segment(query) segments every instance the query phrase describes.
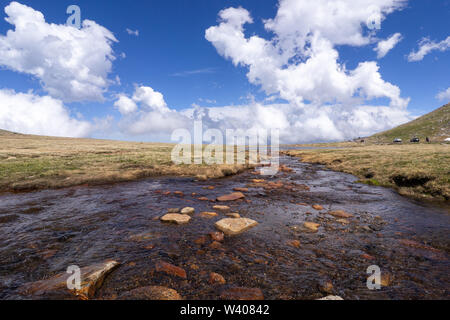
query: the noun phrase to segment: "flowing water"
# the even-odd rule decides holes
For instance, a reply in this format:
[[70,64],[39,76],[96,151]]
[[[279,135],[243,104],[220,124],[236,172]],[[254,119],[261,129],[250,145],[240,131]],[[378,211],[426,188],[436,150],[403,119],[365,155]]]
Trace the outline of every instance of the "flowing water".
[[[357,184],[354,176],[325,170],[322,166],[301,163],[292,158],[282,157],[282,162],[296,171],[292,173],[282,173],[270,178],[259,177],[249,172],[220,180],[201,182],[186,178],[164,178],[97,187],[77,187],[60,190],[49,190],[23,194],[6,194],[0,196],[0,299],[24,298],[17,291],[24,283],[41,280],[63,272],[71,265],[87,266],[110,259],[120,261],[122,265],[109,275],[96,295],[97,299],[113,299],[130,290],[148,285],[160,285],[174,288],[186,299],[218,299],[222,289],[235,286],[261,289],[266,299],[316,299],[331,293],[349,299],[450,299],[450,236],[450,207],[422,204],[405,198],[388,189]],[[215,231],[214,223],[225,216],[209,219],[195,215],[189,224],[180,226],[164,224],[158,220],[170,208],[194,207],[196,212],[213,211],[214,201],[199,201],[199,197],[215,198],[232,192],[234,187],[245,187],[255,178],[282,182],[288,188],[266,189],[252,185],[245,199],[229,203],[233,211],[259,222],[258,226],[238,236],[226,238],[220,247],[212,246],[208,233]],[[369,290],[366,284],[368,276],[367,268],[372,265],[379,266],[383,275],[390,279],[389,285],[379,290]],[[181,279],[154,271],[157,261],[164,261],[185,269],[188,279]],[[339,222],[326,212],[341,209],[355,215],[348,224]],[[208,281],[210,272],[220,273],[228,281],[224,287],[211,285]],[[320,223],[319,233],[310,233],[303,229],[304,221]],[[311,208],[315,204],[321,204],[325,210],[318,211]],[[297,248],[288,243],[297,239],[301,244]],[[325,283],[331,283],[333,288],[324,289]],[[175,195],[173,191],[182,191],[184,196]],[[207,186],[215,186],[212,191]]]

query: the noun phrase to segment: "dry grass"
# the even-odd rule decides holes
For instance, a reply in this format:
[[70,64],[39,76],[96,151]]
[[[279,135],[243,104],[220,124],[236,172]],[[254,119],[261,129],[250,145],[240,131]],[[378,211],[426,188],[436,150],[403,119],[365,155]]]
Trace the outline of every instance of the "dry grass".
[[303,162],[323,164],[333,170],[352,174],[360,178],[360,182],[395,188],[400,194],[422,199],[426,198],[431,199],[450,200],[450,144],[419,144],[417,145],[353,145],[338,149],[316,150],[290,150],[288,155],[300,157]]
[[238,173],[250,167],[249,165],[174,165],[171,160],[172,144],[140,143],[86,139],[73,139],[14,134],[3,131],[0,134],[0,191],[19,191],[52,188],[57,188],[87,184],[101,184],[127,181],[154,176],[191,176],[203,179],[218,178]]

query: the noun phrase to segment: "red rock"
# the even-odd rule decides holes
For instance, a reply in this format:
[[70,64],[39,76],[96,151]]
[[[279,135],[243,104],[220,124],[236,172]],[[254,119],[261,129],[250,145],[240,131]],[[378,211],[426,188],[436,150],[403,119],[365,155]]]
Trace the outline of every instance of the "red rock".
[[289,242],[288,240],[288,245],[289,245],[296,248],[300,248],[301,243],[299,242],[301,241],[295,240],[290,240]]
[[168,192],[164,192],[163,195],[167,196],[172,194],[171,193],[170,191],[166,191]]
[[264,296],[261,290],[257,288],[234,287],[226,290],[222,291],[220,298],[223,300],[264,300]]
[[218,249],[222,248],[222,247],[221,243],[217,241],[214,241],[208,246],[213,249]]
[[374,257],[370,255],[365,253],[366,254],[363,254],[360,256],[364,259],[368,260],[372,260],[376,259]]
[[247,192],[250,190],[247,188],[242,188],[239,187],[232,189],[237,192]]
[[211,272],[213,273],[210,273],[209,283],[213,285],[216,284],[222,285],[226,284],[226,282],[225,278],[221,275],[217,273]]
[[184,193],[181,191],[175,191],[174,194],[178,196],[182,196],[180,197],[184,196]]
[[245,196],[243,193],[239,192],[236,192],[234,193],[222,196],[217,198],[218,201],[223,202],[230,201],[234,201],[245,198]]
[[163,272],[169,275],[171,275],[186,279],[187,277],[185,270],[181,268],[168,263],[163,261],[159,261],[156,265],[156,271],[159,272]]
[[149,250],[151,250],[155,248],[155,245],[153,244],[149,245],[148,245],[144,247],[144,249]]
[[222,242],[224,239],[224,233],[220,232],[212,232],[209,234],[212,240],[215,241]]

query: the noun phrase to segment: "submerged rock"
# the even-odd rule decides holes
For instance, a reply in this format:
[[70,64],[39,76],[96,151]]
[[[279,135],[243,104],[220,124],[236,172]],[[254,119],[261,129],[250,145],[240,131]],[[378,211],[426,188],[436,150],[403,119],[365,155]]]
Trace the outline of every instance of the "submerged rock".
[[119,299],[124,300],[183,300],[182,296],[175,290],[166,287],[158,286],[149,286],[147,287],[143,287],[132,290],[125,293],[120,296],[119,295]]
[[79,269],[81,274],[81,285],[80,289],[69,290],[67,282],[71,274],[67,273],[63,273],[52,278],[26,284],[19,289],[19,292],[23,295],[36,297],[60,299],[75,297],[86,300],[93,298],[96,292],[96,290],[100,288],[106,276],[120,265],[117,261],[110,260]]
[[319,205],[315,204],[317,205],[313,205],[312,208],[318,211],[320,211],[324,209],[323,206]]
[[226,282],[225,278],[221,275],[217,273],[212,272],[211,274],[210,272],[209,283],[212,284],[217,284],[222,285],[226,284]]
[[222,291],[220,298],[223,300],[264,300],[264,296],[262,292],[259,288],[251,288],[235,287]]
[[163,272],[169,275],[171,275],[186,279],[187,277],[185,270],[179,267],[173,265],[169,263],[163,261],[159,261],[156,265],[156,271],[159,272]]
[[217,201],[221,202],[234,201],[245,198],[245,195],[241,192],[235,192],[233,193],[219,197],[218,196]]
[[178,208],[169,208],[167,211],[167,213],[180,213],[180,210],[182,209]]
[[340,218],[352,218],[353,216],[353,215],[343,210],[339,210],[335,211],[331,211],[327,213],[335,217]]
[[227,218],[219,221],[215,224],[215,227],[226,234],[231,236],[240,234],[258,225],[258,222],[255,221],[251,219],[245,218]]
[[188,224],[191,219],[191,217],[185,214],[167,214],[160,218],[162,222],[173,223],[180,225],[183,224]]
[[241,217],[239,213],[229,213],[225,215],[228,217],[233,218],[239,218]]
[[208,218],[213,218],[219,215],[215,212],[201,212],[200,215],[201,217]]

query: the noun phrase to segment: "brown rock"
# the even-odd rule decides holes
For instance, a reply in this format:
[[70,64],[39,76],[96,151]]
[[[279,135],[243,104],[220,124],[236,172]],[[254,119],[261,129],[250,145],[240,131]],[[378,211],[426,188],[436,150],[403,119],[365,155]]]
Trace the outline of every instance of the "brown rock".
[[185,270],[181,268],[168,263],[163,261],[159,261],[156,265],[156,271],[159,272],[163,272],[169,275],[176,276],[181,278],[186,279],[187,277]]
[[173,223],[180,225],[183,224],[188,224],[191,219],[191,217],[185,214],[167,214],[160,218],[162,222]]
[[224,213],[229,212],[231,210],[229,206],[217,205],[213,207],[214,210]]
[[241,216],[237,213],[229,213],[225,215],[228,217],[233,218],[240,218]]
[[213,218],[219,215],[215,212],[201,212],[200,215],[201,217],[208,218]]
[[211,272],[213,273],[210,273],[209,283],[213,285],[216,284],[222,285],[226,284],[226,282],[225,278],[221,275],[217,273]]
[[217,201],[223,202],[230,201],[234,201],[245,198],[245,196],[243,193],[239,192],[234,192],[236,193],[233,193],[219,197],[218,196]]
[[201,197],[197,199],[200,201],[209,201],[210,199],[206,197]]
[[184,195],[185,194],[181,191],[175,191],[174,193],[175,195],[183,197]]
[[255,221],[247,218],[240,218],[236,219],[232,218],[226,218],[216,222],[215,227],[226,234],[231,236],[240,234],[258,225],[258,222]]
[[331,211],[327,213],[335,217],[340,218],[352,218],[353,216],[352,214],[345,212],[347,211],[342,210],[339,210],[335,211]]
[[326,281],[320,285],[319,289],[322,293],[331,294],[333,291],[333,285],[331,281]]
[[224,239],[224,233],[220,232],[212,232],[208,235],[210,235],[211,239],[215,241],[222,242]]
[[247,192],[250,190],[247,188],[242,188],[239,187],[232,189],[237,192]]
[[191,207],[185,207],[187,208],[183,208],[181,211],[181,214],[188,215],[194,214],[195,213],[195,209]]
[[149,286],[135,289],[127,292],[118,297],[122,300],[181,300],[183,299],[180,294],[176,291],[172,289],[166,287],[156,286]]
[[319,227],[320,227],[320,225],[316,223],[310,222],[305,222],[303,226],[312,232],[317,232]]
[[318,211],[320,211],[324,209],[321,205],[316,205],[318,204],[314,205],[313,204],[312,208]]
[[381,278],[381,286],[386,287],[390,286],[390,285],[392,282],[392,277],[389,273],[383,272],[382,271]]
[[221,249],[222,247],[221,243],[217,241],[214,241],[208,246],[212,249]]
[[61,298],[66,297],[75,296],[85,300],[91,299],[95,294],[96,290],[100,288],[103,283],[104,278],[120,264],[114,260],[105,261],[105,262],[82,268],[81,269],[81,288],[79,289],[69,290],[67,286],[67,281],[71,275],[65,272],[52,278],[26,284],[19,289],[19,291],[22,295],[29,296],[36,296]]
[[180,213],[180,208],[169,208],[167,211],[167,213]]
[[290,240],[289,242],[288,240],[288,245],[289,245],[296,248],[300,248],[301,245],[300,241],[296,240]]
[[207,241],[208,240],[206,236],[202,236],[200,237],[194,241],[195,244],[200,245],[204,245]]
[[261,290],[257,288],[251,288],[235,287],[222,291],[220,298],[223,300],[264,300],[264,296]]
[[255,183],[264,183],[267,181],[263,179],[253,179],[252,182]]

